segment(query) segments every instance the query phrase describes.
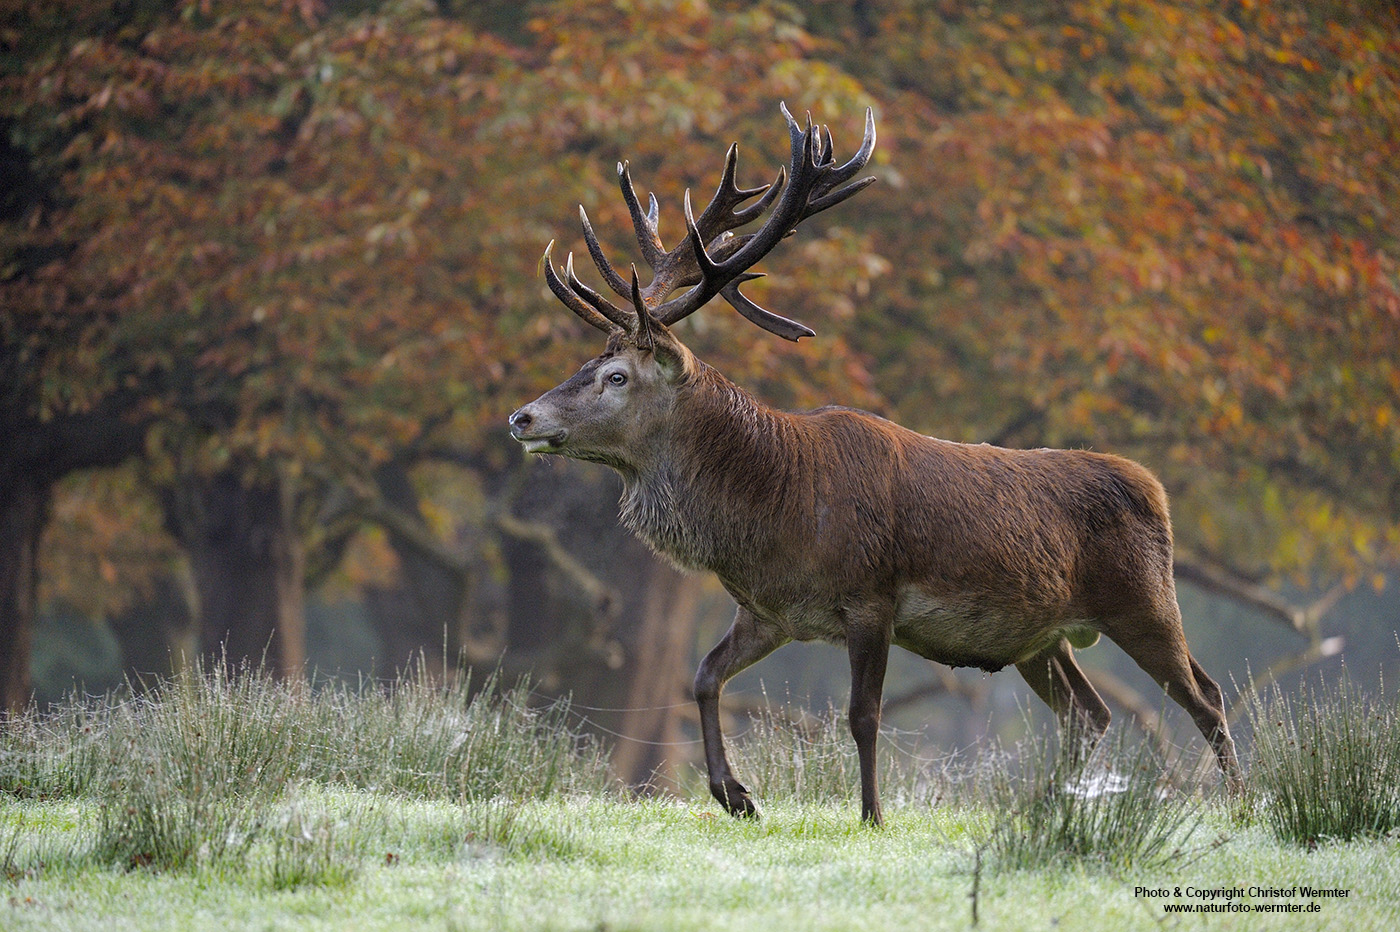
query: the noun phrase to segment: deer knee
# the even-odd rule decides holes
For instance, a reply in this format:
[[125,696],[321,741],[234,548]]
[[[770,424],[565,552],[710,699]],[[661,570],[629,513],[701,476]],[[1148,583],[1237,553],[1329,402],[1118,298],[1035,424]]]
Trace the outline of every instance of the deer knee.
[[874,739],[878,734],[881,716],[879,702],[872,703],[852,703],[848,714],[849,728],[853,737],[858,744]]

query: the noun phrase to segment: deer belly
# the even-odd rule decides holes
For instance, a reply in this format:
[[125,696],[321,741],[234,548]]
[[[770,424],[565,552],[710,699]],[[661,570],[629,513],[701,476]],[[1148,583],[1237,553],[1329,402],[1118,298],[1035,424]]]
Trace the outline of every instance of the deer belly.
[[834,644],[843,644],[845,640],[845,629],[840,615],[828,606],[820,605],[791,607],[776,616],[776,625],[790,639],[798,641],[821,641]]
[[993,599],[968,596],[949,597],[932,595],[920,588],[911,586],[901,592],[896,608],[893,643],[928,659],[952,666],[972,666],[991,671],[1029,659],[1068,630],[1076,630],[1084,621],[1057,617],[1051,612],[999,604]]

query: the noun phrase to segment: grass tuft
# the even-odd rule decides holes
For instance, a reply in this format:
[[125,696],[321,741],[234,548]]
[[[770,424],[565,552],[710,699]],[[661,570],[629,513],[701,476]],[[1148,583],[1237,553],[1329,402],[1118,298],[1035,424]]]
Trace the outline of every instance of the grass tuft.
[[[9,720],[0,734],[0,792],[23,800],[81,799],[95,803],[99,815],[86,858],[121,869],[181,870],[247,864],[256,845],[272,843],[270,882],[277,889],[346,882],[343,865],[350,863],[343,831],[299,808],[294,787],[320,786],[463,804],[498,797],[544,799],[563,794],[604,792],[610,785],[602,745],[568,728],[566,704],[532,708],[527,684],[504,690],[493,677],[473,692],[465,682],[442,687],[418,673],[356,691],[339,684],[317,690],[252,671],[195,670],[162,681],[144,695],[77,698],[43,713],[33,709]],[[5,870],[18,872],[16,844],[6,844]]]
[[1287,697],[1276,684],[1264,695],[1255,693],[1246,709],[1255,735],[1249,777],[1253,807],[1278,840],[1311,847],[1323,842],[1382,836],[1400,829],[1400,707],[1382,684],[1377,695],[1367,695],[1344,676],[1337,684],[1304,687],[1298,697]]
[[367,853],[367,838],[376,834],[366,828],[365,822],[376,822],[363,804],[338,812],[315,804],[294,791],[281,809],[275,821],[266,832],[269,852],[264,873],[268,887],[281,892],[305,887],[345,887],[354,880]]
[[475,857],[503,856],[541,861],[567,860],[576,856],[581,851],[581,843],[570,824],[548,817],[545,810],[525,800],[500,797],[470,804],[466,810],[464,839],[467,853]]
[[1116,871],[1180,866],[1201,852],[1184,846],[1203,817],[1200,795],[1175,788],[1185,784],[1182,768],[1171,768],[1145,740],[1135,740],[1121,728],[1091,749],[1073,732],[1063,732],[1050,739],[1038,731],[1020,745],[1021,772],[1004,760],[982,769],[979,781],[983,804],[991,818],[976,830],[979,850],[986,849],[996,870],[1040,870],[1073,866]]
[[[808,804],[860,801],[859,757],[844,713],[831,707],[824,715],[795,718],[770,710],[753,713],[745,733],[730,741],[730,758],[736,772],[760,801]],[[951,779],[942,761],[920,758],[887,733],[877,742],[882,799],[893,805],[933,805],[949,796]]]

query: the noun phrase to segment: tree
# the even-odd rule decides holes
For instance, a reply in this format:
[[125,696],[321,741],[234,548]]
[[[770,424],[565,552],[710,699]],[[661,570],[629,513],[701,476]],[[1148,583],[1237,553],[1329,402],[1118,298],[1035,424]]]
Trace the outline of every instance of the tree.
[[988,6],[893,4],[863,22],[828,23],[860,60],[882,63],[876,81],[901,93],[883,124],[899,170],[900,204],[886,209],[877,247],[897,271],[861,329],[861,349],[888,360],[877,385],[893,406],[953,435],[1024,444],[1091,445],[1137,455],[1162,473],[1174,495],[1179,541],[1188,554],[1242,574],[1359,574],[1400,557],[1399,280],[1394,209],[1400,177],[1400,51],[1391,7],[1276,3],[1143,2],[996,3]]
[[[773,73],[790,86],[804,50],[801,35],[733,48],[732,59],[697,61],[688,48],[697,29],[721,49],[741,30],[771,24],[765,13],[734,21],[691,7],[675,18],[648,16],[639,32],[623,8],[605,14],[561,5],[531,28],[536,43],[525,50],[421,8],[371,5],[342,14],[307,3],[184,3],[136,23],[61,31],[50,54],[32,57],[12,83],[7,117],[22,129],[29,160],[53,177],[62,198],[45,217],[46,275],[86,301],[100,293],[109,308],[101,341],[77,367],[56,364],[35,375],[59,393],[100,394],[118,379],[142,418],[146,478],[158,491],[168,527],[191,555],[208,651],[236,636],[235,658],[263,645],[294,667],[299,567],[344,543],[346,526],[328,534],[320,519],[348,496],[354,516],[389,525],[393,542],[404,545],[424,515],[404,511],[404,475],[420,462],[449,459],[577,356],[576,327],[541,300],[533,259],[551,232],[572,226],[561,195],[608,204],[594,213],[602,224],[623,215],[609,175],[618,153],[655,163],[658,186],[708,163],[713,184],[723,144],[690,132],[702,116],[716,131],[724,124],[707,112],[716,73],[731,75],[736,85]],[[631,67],[614,82],[618,110],[604,119],[589,94],[591,26],[603,28],[621,61],[659,50],[679,101],[646,91],[651,78]],[[767,371],[771,348],[734,352],[749,370]],[[277,598],[232,601],[248,588],[252,567],[274,568],[252,588]],[[82,24],[99,4],[75,0],[65,8]],[[776,123],[776,93],[762,102],[765,131]],[[721,346],[731,323],[719,318],[712,329]],[[831,78],[834,92],[853,93],[854,85]],[[527,164],[509,155],[538,152]],[[561,169],[579,174],[561,186]]]
[[[0,511],[14,535],[0,542],[0,631],[7,659],[21,656],[37,543],[57,475],[141,455],[146,494],[125,509],[132,527],[165,523],[204,571],[202,604],[211,608],[240,581],[233,566],[283,567],[257,586],[279,596],[242,620],[241,654],[294,630],[302,575],[324,579],[371,524],[396,581],[376,580],[376,604],[429,650],[525,643],[535,618],[464,611],[513,572],[588,606],[561,638],[640,625],[616,683],[599,674],[589,688],[646,691],[636,706],[667,706],[632,677],[640,656],[664,657],[674,632],[646,616],[597,610],[597,587],[628,588],[582,558],[565,532],[542,533],[520,491],[520,460],[502,449],[504,416],[597,349],[541,285],[537,257],[553,238],[557,256],[583,248],[572,206],[582,202],[610,255],[624,265],[636,252],[613,167],[625,158],[642,193],[657,191],[667,245],[679,239],[680,191],[705,201],[729,141],[741,141],[740,183],[764,183],[786,158],[778,100],[852,136],[865,105],[877,107],[879,184],[838,216],[820,216],[746,288],[761,303],[813,323],[820,336],[797,346],[759,336],[721,304],[682,322],[686,343],[767,401],[784,406],[855,403],[952,439],[1107,448],[1143,459],[1171,489],[1180,556],[1238,595],[1268,582],[1361,579],[1400,557],[1400,282],[1396,267],[1400,50],[1389,6],[1181,0],[842,4],[540,0],[523,4],[66,1],[9,6],[3,28],[3,165],[18,184],[3,192],[0,345]],[[219,535],[214,498],[243,503],[231,556],[196,558]],[[469,470],[481,498],[463,507],[440,479],[440,469]],[[637,597],[661,607],[676,579],[647,569]],[[210,613],[206,642],[234,634]],[[26,693],[16,673],[4,685],[11,705]]]
[[[461,280],[476,272],[456,262],[425,261],[414,223],[436,224],[443,235],[483,206],[451,190],[473,154],[452,134],[492,118],[491,108],[472,99],[507,57],[498,43],[410,12],[401,31],[372,16],[323,19],[313,3],[177,4],[170,14],[63,36],[54,54],[35,57],[17,81],[12,119],[26,131],[33,163],[44,167],[62,190],[41,231],[49,247],[42,272],[82,300],[105,297],[103,328],[86,356],[29,371],[57,394],[96,396],[118,378],[153,428],[144,445],[151,481],[163,489],[169,524],[193,555],[208,638],[235,634],[231,614],[250,627],[237,650],[261,643],[296,667],[301,548],[295,516],[313,509],[325,472],[372,467],[434,420],[449,420],[468,386],[458,380],[426,390],[432,371],[479,369],[488,334],[463,330],[455,321]],[[248,587],[251,567],[277,567],[266,584],[251,587],[277,595],[261,606],[229,598]],[[73,20],[85,24],[95,3],[72,3]],[[412,394],[431,402],[412,412]]]

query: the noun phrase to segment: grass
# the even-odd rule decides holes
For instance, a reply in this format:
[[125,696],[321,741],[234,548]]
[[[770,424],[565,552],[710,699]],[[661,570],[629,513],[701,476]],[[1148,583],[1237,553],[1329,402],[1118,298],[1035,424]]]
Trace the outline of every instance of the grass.
[[[389,685],[354,692],[341,685],[315,691],[253,672],[204,674],[196,669],[163,683],[147,694],[91,700],[76,698],[49,714],[32,713],[7,721],[0,731],[0,793],[18,798],[90,800],[97,815],[81,859],[96,865],[171,870],[242,865],[260,840],[272,840],[280,885],[288,886],[335,873],[321,863],[344,859],[335,824],[297,807],[302,787],[330,786],[463,803],[499,797],[548,798],[555,793],[600,791],[609,783],[599,745],[568,730],[566,706],[531,707],[526,683],[505,691],[492,679],[474,693],[466,683],[443,688],[412,674]],[[297,858],[308,862],[306,870],[291,866]]]
[[[598,746],[568,731],[565,708],[529,709],[522,690],[441,688],[411,678],[381,690],[312,692],[255,677],[189,676],[144,697],[77,702],[0,727],[0,929],[199,929],[966,929],[1072,929],[1196,927],[1207,919],[1222,928],[1301,929],[1327,924],[1378,931],[1400,925],[1400,838],[1376,831],[1302,844],[1277,834],[1262,807],[1249,811],[1195,788],[1165,792],[1161,764],[1136,745],[1106,741],[1092,755],[1039,738],[1021,751],[1018,767],[997,756],[957,772],[895,751],[886,783],[887,826],[879,831],[859,823],[849,738],[838,714],[800,724],[765,718],[734,748],[736,763],[766,806],[762,820],[732,820],[704,797],[633,799],[609,782]],[[1187,917],[1166,914],[1165,905],[1205,903],[1181,891],[1301,885],[1348,890],[1345,898],[1241,896],[1246,905],[1291,903],[1320,912]],[[1122,792],[1094,794],[1089,788],[1106,779]]]
[[1345,677],[1337,683],[1307,686],[1298,697],[1287,696],[1276,686],[1262,697],[1256,694],[1247,709],[1254,736],[1253,780],[1255,805],[1277,838],[1311,847],[1323,841],[1382,836],[1400,832],[1400,707],[1383,685],[1376,696],[1366,695]]
[[1116,729],[1091,749],[1074,734],[1045,735],[1034,731],[1016,757],[1023,763],[1018,773],[1007,767],[986,767],[980,782],[986,811],[1003,814],[987,825],[980,843],[998,869],[1030,870],[1053,869],[1067,862],[1124,873],[1136,870],[1155,872],[1186,864],[1208,844],[1199,829],[1206,817],[1206,800],[1181,763],[1169,763],[1143,738],[1125,729]]
[[[283,883],[274,843],[264,838],[251,848],[242,870],[110,871],[69,861],[11,880],[0,904],[0,926],[8,930],[121,929],[616,929],[964,929],[970,927],[975,886],[980,930],[1154,928],[1166,919],[1161,902],[1135,894],[1136,886],[1206,888],[1303,883],[1350,890],[1348,899],[1322,903],[1323,919],[1350,929],[1392,929],[1400,918],[1400,864],[1393,844],[1381,840],[1322,846],[1316,851],[1279,843],[1264,828],[1233,829],[1226,814],[1207,817],[1207,832],[1231,831],[1233,839],[1182,868],[1163,867],[1126,874],[1080,868],[975,873],[970,843],[985,814],[963,808],[890,810],[884,831],[859,826],[848,804],[772,803],[760,822],[741,822],[687,801],[583,797],[521,803],[510,817],[501,810],[341,790],[302,800],[332,831],[308,843],[328,843],[335,856],[319,861],[330,871],[313,882]],[[69,805],[24,800],[0,809],[8,826],[23,818],[30,834],[58,849],[93,816]],[[1317,915],[1247,917],[1250,929],[1316,928]]]
[[607,783],[601,746],[569,730],[567,704],[536,707],[525,682],[507,690],[492,677],[475,689],[468,681],[442,687],[414,673],[390,683],[355,689],[336,683],[314,691],[301,684],[279,682],[255,671],[230,674],[218,668],[208,674],[192,669],[136,697],[75,698],[44,715],[36,711],[8,720],[0,731],[0,794],[42,798],[143,791],[143,784],[187,798],[240,798],[278,790],[299,780],[445,799],[489,798],[506,790],[529,797],[600,789]]
[[[859,759],[843,712],[830,707],[823,716],[805,714],[795,719],[774,711],[754,714],[741,739],[728,741],[731,764],[767,802],[842,802],[859,799]],[[882,800],[895,805],[933,805],[950,795],[956,778],[950,761],[920,757],[891,740],[877,743]],[[708,796],[704,774],[697,771],[690,790],[701,798]]]

